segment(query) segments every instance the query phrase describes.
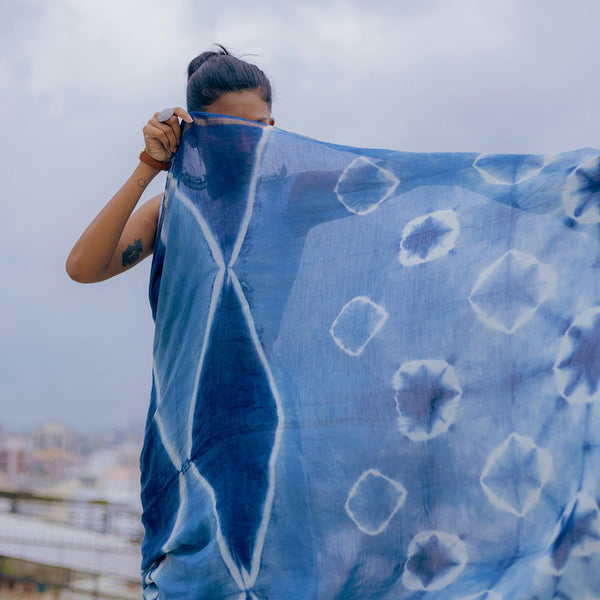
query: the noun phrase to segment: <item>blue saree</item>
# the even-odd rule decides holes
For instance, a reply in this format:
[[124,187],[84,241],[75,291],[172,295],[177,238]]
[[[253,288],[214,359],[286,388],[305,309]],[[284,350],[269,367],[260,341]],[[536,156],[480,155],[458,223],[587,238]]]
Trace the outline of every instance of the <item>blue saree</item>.
[[152,394],[141,461],[145,535],[142,567],[145,598],[266,600],[487,599],[600,598],[600,280],[600,159],[596,150],[585,149],[557,155],[422,154],[335,146],[242,119],[194,113],[169,172],[151,272],[150,299],[156,326]]

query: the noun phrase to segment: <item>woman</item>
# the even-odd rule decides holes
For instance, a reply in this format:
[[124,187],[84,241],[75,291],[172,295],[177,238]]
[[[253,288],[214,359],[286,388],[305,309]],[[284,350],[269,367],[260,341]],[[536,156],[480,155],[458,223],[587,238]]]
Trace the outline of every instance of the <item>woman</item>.
[[[182,127],[179,118],[188,124],[195,122],[189,113],[194,111],[231,116],[266,125],[273,125],[275,120],[271,116],[271,86],[263,71],[231,55],[221,46],[220,51],[203,53],[191,61],[188,68],[187,111],[182,108],[167,109],[154,115],[143,128],[145,148],[140,155],[140,161],[128,180],[91,223],[74,246],[67,260],[66,268],[70,278],[82,283],[98,282],[114,276],[134,266],[155,250],[162,198],[161,194],[151,198],[135,212],[133,211],[148,184],[160,171],[169,169],[171,157],[177,150],[182,136]],[[144,588],[146,596],[151,597],[156,591],[156,582],[152,578],[160,562],[164,568],[166,552],[186,544],[168,537],[173,530],[162,526],[162,514],[170,511],[173,497],[178,495],[177,480],[183,473],[181,461],[178,467],[179,473],[171,482],[174,491],[165,491],[164,471],[156,467],[155,453],[161,451],[147,430],[142,459],[142,500],[146,533],[143,549]],[[228,153],[225,163],[235,154],[238,163],[246,161],[246,146],[244,142]],[[158,402],[156,398],[156,386],[153,386],[149,422],[151,424]],[[152,280],[158,279],[154,276],[156,270],[162,271],[162,255],[155,255]],[[204,536],[195,532],[191,536],[201,545]],[[177,353],[185,356],[185,350],[178,343]],[[157,487],[163,490],[163,497],[159,498],[156,492]],[[169,578],[179,581],[178,574]],[[161,583],[161,595],[166,594]],[[253,131],[257,129],[256,125],[250,124]],[[223,468],[223,461],[219,461],[219,468]],[[262,402],[259,394],[256,401]],[[223,401],[224,410],[229,410]]]
[[180,118],[187,123],[194,122],[188,111],[196,111],[232,116],[269,125],[275,124],[271,114],[272,91],[270,83],[263,72],[255,66],[232,56],[222,45],[220,51],[204,52],[192,60],[188,67],[187,111],[182,108],[174,108],[170,117],[164,120],[169,113],[155,113],[143,129],[145,147],[140,156],[140,161],[128,180],[91,223],[74,246],[67,259],[66,270],[72,279],[81,283],[99,282],[112,277],[134,266],[153,252],[162,195],[154,196],[132,214],[146,187],[161,170],[167,170],[172,154],[176,152],[181,138]]

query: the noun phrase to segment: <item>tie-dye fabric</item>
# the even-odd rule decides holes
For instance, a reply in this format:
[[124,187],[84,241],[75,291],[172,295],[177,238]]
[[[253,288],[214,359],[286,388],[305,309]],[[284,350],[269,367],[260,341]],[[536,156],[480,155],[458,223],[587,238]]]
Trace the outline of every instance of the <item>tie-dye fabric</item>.
[[150,294],[156,325],[152,397],[141,461],[145,535],[143,546],[144,595],[147,599],[326,600],[409,599],[487,600],[600,598],[600,280],[600,164],[597,151],[586,149],[555,155],[421,154],[336,146],[244,120],[198,113],[185,131],[170,173],[152,267]]

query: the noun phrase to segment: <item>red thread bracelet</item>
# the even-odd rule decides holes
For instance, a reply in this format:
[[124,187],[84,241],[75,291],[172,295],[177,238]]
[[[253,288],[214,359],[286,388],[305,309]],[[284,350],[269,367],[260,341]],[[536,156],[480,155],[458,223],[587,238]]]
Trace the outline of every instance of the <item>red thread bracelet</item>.
[[155,169],[160,170],[165,170],[165,171],[169,170],[170,165],[170,161],[168,162],[162,162],[155,159],[150,156],[147,152],[145,148],[141,152],[139,156],[139,160],[150,166]]

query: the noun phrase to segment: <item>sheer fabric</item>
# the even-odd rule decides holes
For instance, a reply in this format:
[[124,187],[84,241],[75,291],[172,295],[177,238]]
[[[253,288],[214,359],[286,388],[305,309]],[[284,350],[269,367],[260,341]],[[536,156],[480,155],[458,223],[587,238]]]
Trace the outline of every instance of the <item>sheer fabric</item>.
[[141,462],[145,535],[143,550],[145,598],[222,598],[292,600],[438,598],[449,599],[580,598],[600,595],[599,445],[600,344],[600,164],[597,150],[586,149],[555,155],[422,154],[337,146],[240,119],[195,113],[170,170],[152,267],[150,298],[156,325],[152,395]]

